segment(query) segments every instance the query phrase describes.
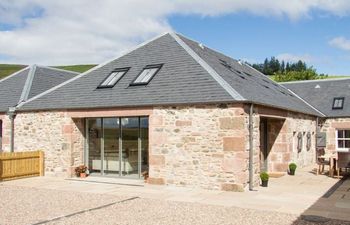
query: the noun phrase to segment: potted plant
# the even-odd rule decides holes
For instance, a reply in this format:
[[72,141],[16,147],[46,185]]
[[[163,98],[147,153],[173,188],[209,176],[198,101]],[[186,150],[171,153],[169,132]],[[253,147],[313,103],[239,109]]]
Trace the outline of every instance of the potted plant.
[[78,177],[85,178],[87,175],[87,167],[85,165],[81,165],[75,168],[75,172],[77,176]]
[[297,167],[298,166],[294,163],[290,163],[289,166],[289,174],[291,175],[295,175],[295,171]]
[[268,186],[269,174],[266,172],[262,172],[261,171],[260,176],[262,183],[262,187],[266,187]]
[[144,181],[146,184],[149,176],[149,172],[148,171],[144,171],[143,170],[142,175],[144,179]]

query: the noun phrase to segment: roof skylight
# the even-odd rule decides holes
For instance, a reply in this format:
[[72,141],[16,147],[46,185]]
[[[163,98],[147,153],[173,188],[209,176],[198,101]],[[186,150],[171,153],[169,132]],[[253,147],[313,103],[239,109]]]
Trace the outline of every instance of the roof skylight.
[[115,86],[115,85],[129,69],[130,68],[118,68],[120,69],[116,69],[111,72],[98,87],[99,88],[111,88]]
[[337,97],[333,99],[333,102],[332,109],[343,109],[344,101],[345,98],[343,97]]
[[130,85],[145,85],[149,83],[150,81],[158,71],[159,71],[163,64],[159,64],[155,65],[150,65],[146,66],[143,70],[138,76]]

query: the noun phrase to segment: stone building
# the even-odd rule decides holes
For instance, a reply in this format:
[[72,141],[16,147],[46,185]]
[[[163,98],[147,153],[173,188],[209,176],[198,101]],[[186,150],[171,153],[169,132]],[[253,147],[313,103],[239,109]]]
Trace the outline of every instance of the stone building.
[[[16,107],[26,101],[72,78],[78,74],[78,73],[50,67],[33,65],[24,68],[21,70],[1,80],[0,81],[0,150],[5,151],[14,150],[14,135],[13,128],[18,124],[15,123],[16,115]],[[34,121],[30,121],[32,122],[24,126],[25,130],[22,132],[26,132]]]
[[324,147],[327,152],[332,153],[339,151],[343,151],[348,152],[350,148],[350,108],[349,104],[350,94],[350,78],[345,78],[343,79],[331,79],[321,80],[303,81],[282,83],[283,85],[291,90],[308,102],[311,105],[319,110],[324,115],[318,119],[318,128],[319,132],[318,143],[318,147]]
[[[15,151],[42,149],[45,153],[46,175],[71,176],[74,168],[81,164],[87,165],[91,174],[123,178],[141,178],[144,171],[149,173],[148,183],[204,188],[220,190],[241,191],[258,184],[260,171],[279,172],[286,172],[289,163],[294,162],[302,167],[315,162],[316,121],[323,114],[285,87],[271,80],[248,65],[224,55],[205,46],[175,33],[167,33],[142,44],[124,55],[98,66],[27,100],[22,102],[16,106],[16,122],[14,128]],[[2,147],[5,151],[10,149],[8,142],[3,142]],[[6,128],[2,138],[8,138]]]

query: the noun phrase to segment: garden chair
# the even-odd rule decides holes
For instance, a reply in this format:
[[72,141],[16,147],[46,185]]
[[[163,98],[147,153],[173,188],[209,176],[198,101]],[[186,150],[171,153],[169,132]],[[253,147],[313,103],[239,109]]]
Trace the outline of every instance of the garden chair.
[[[319,148],[317,149],[316,150],[316,161],[318,166],[316,174],[317,176],[321,171],[321,173],[324,172],[324,166],[328,166],[330,167],[330,161],[325,158],[324,159],[325,152],[324,148]],[[330,170],[330,168],[328,169]]]
[[346,169],[344,170],[350,169],[350,152],[338,152],[337,155],[336,167],[337,175],[338,179],[340,176],[341,169]]

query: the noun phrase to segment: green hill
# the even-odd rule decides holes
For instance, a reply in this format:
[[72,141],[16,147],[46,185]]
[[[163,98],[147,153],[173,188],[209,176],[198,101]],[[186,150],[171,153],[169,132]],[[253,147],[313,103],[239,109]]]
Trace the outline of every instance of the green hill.
[[56,68],[72,71],[76,72],[80,72],[81,73],[86,71],[96,66],[97,65],[91,64],[87,64],[85,65],[76,65],[60,66],[53,66]]
[[26,65],[22,65],[8,64],[0,64],[0,79],[4,78],[5,77],[22,69],[25,67],[26,67]]
[[[26,67],[26,65],[8,64],[0,64],[0,79],[1,79],[18,71]],[[67,70],[82,73],[80,72],[84,72],[97,65],[92,64],[88,64],[86,65],[75,65],[59,66],[55,66],[53,67]]]

